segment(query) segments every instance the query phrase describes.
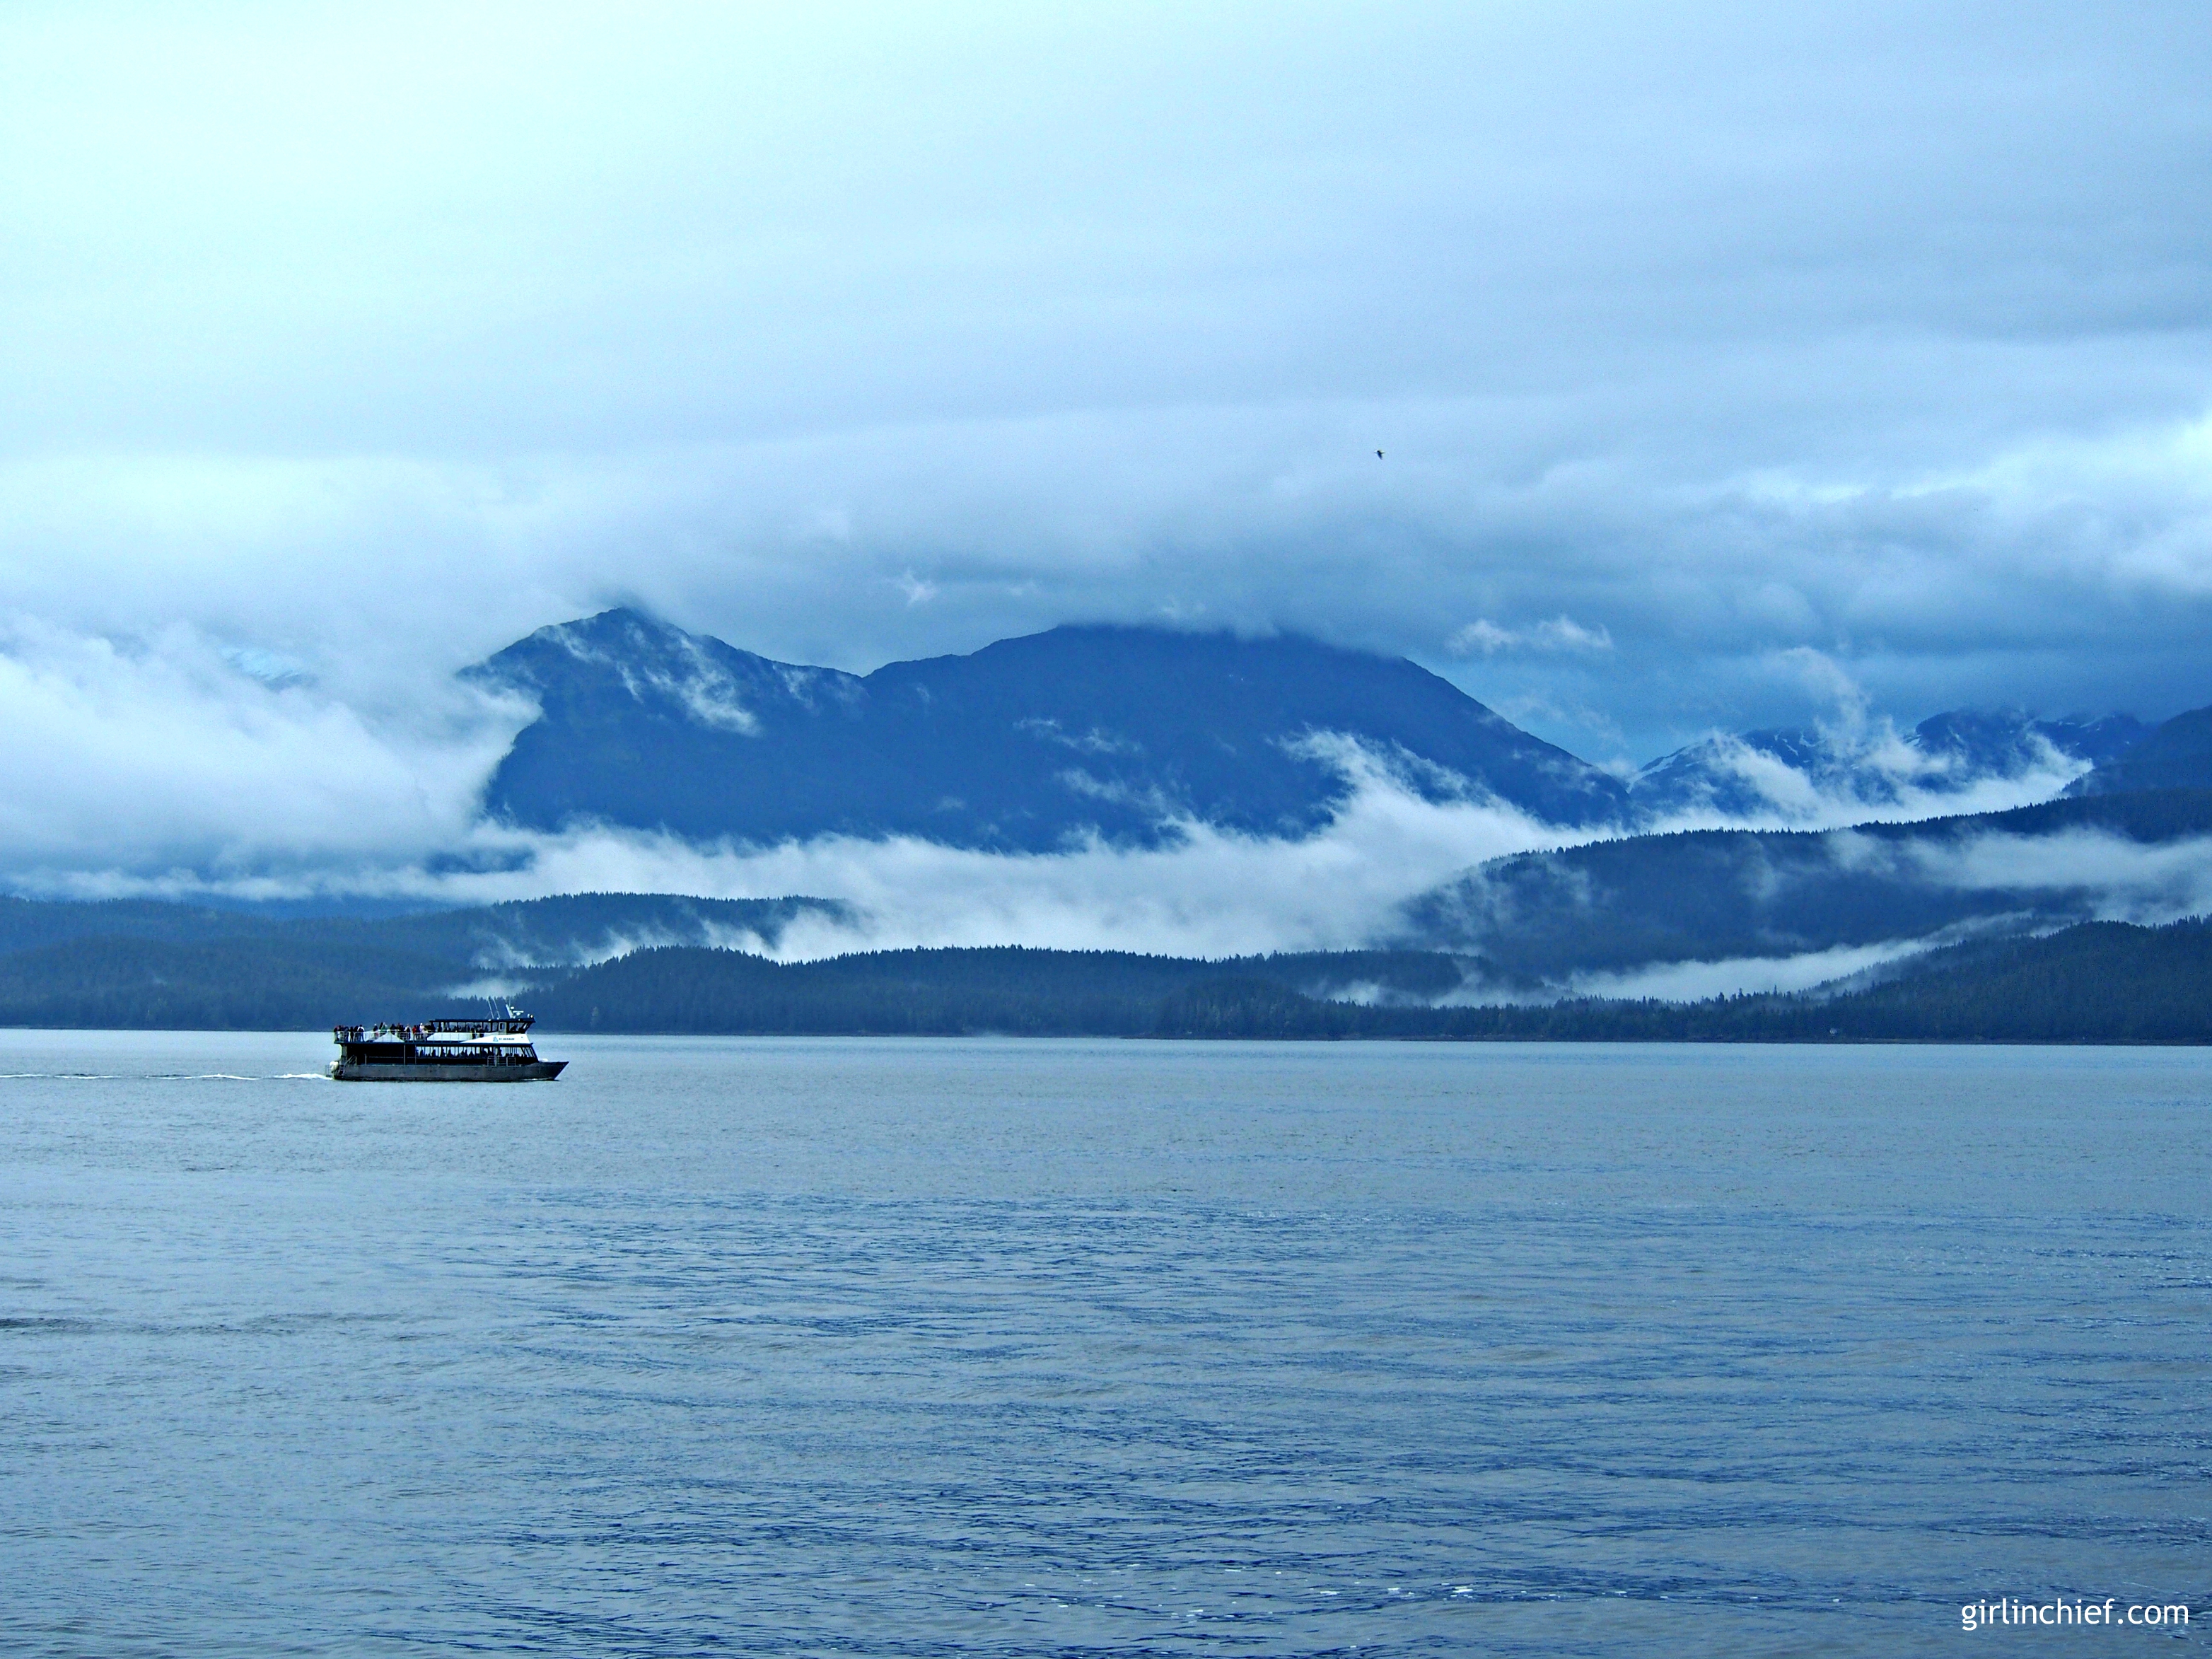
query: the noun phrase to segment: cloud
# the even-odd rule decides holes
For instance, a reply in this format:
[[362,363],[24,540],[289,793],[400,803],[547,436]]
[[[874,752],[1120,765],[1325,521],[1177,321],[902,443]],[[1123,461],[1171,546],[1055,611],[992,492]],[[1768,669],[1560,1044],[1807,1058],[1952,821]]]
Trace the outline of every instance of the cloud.
[[1553,1001],[1566,996],[1687,1002],[1723,996],[1803,991],[1909,958],[1930,948],[1933,941],[1907,939],[1808,951],[1780,957],[1753,957],[1656,963],[1627,971],[1574,974],[1564,989],[1540,997],[1482,999]]
[[1611,652],[1613,641],[1603,625],[1587,629],[1564,614],[1520,630],[1507,629],[1486,619],[1479,619],[1455,631],[1445,641],[1445,651],[1452,656],[1494,655],[1502,651],[1523,650],[1540,652]]
[[30,890],[120,869],[143,877],[175,868],[207,884],[254,872],[287,871],[307,881],[354,866],[433,856],[468,838],[481,785],[529,711],[453,685],[441,685],[389,719],[373,718],[331,696],[287,659],[271,673],[179,623],[148,639],[117,642],[20,620],[0,632],[0,768],[10,782],[0,802],[0,878]]
[[432,856],[372,862],[254,861],[239,848],[208,872],[161,866],[27,872],[39,890],[61,896],[291,898],[340,895],[477,903],[578,890],[666,892],[717,897],[807,896],[847,901],[857,913],[848,921],[804,916],[781,936],[775,953],[787,959],[908,945],[1016,944],[1209,956],[1359,946],[1403,900],[1476,861],[1572,838],[1508,808],[1473,797],[1432,802],[1410,788],[1389,760],[1340,743],[1334,750],[1354,786],[1346,807],[1323,832],[1304,841],[1264,840],[1185,822],[1181,845],[1136,852],[1096,845],[1056,854],[1010,855],[967,851],[905,837],[876,841],[835,836],[764,849],[694,845],[670,836],[585,828],[551,836],[473,823]]
[[1646,827],[1652,833],[1717,828],[1827,830],[1873,822],[1911,822],[1936,817],[1997,812],[2052,799],[2089,769],[2088,763],[2066,756],[2045,739],[2033,738],[2027,763],[2015,769],[1966,772],[1950,756],[1932,755],[1909,743],[1885,717],[1855,733],[1815,731],[1813,756],[1796,763],[1730,734],[1714,734],[1701,745],[1700,757],[1725,805],[1712,799],[1670,811]]
[[1919,878],[1939,885],[1969,890],[2021,890],[2061,897],[2077,896],[2086,918],[2155,925],[2212,912],[2212,837],[2147,844],[2097,831],[2080,830],[2033,837],[1995,834],[1975,836],[1954,844],[1917,841],[1879,855],[1905,860]]
[[[1180,844],[1135,852],[1093,844],[1060,854],[1012,856],[958,850],[910,839],[830,837],[758,850],[589,827],[545,836],[492,825],[475,816],[479,787],[529,708],[452,685],[436,708],[368,720],[310,681],[244,673],[234,650],[179,628],[133,647],[18,623],[0,643],[0,695],[20,717],[0,732],[0,761],[18,785],[0,805],[0,879],[19,890],[73,897],[400,898],[430,903],[483,902],[569,891],[627,890],[746,898],[800,893],[848,902],[850,917],[805,917],[775,944],[786,959],[893,946],[1012,943],[1209,956],[1364,946],[1390,930],[1404,903],[1493,857],[1583,840],[1501,805],[1466,784],[1340,738],[1313,736],[1303,750],[1337,768],[1352,786],[1346,808],[1322,833],[1303,842],[1267,841],[1182,822]],[[1838,833],[1826,844],[1835,860],[1915,884],[2043,896],[2048,913],[2155,922],[2212,909],[2212,840],[2150,846],[2080,831],[2057,836],[1899,842]],[[1569,983],[1577,994],[1680,996],[1804,988],[1918,948],[1895,941],[1782,958],[1662,964]],[[1484,1000],[1522,992],[1471,987]],[[1095,738],[1071,734],[1072,753]]]
[[[2212,912],[2212,836],[2144,843],[2100,830],[2077,829],[2039,836],[1990,831],[1965,836],[1872,836],[1840,830],[1823,838],[1825,855],[1839,869],[1884,877],[1905,884],[2001,896],[2035,908],[1984,919],[1966,930],[2044,927],[2079,921],[2115,921],[2155,926]],[[1957,934],[1938,931],[1920,944],[1949,943]]]
[[1983,726],[1979,740],[1923,743],[1917,733],[1900,731],[1891,715],[1875,713],[1862,683],[1826,653],[1797,647],[1774,654],[1777,671],[1798,678],[1825,708],[1804,730],[1744,735],[1715,731],[1631,781],[1641,788],[1653,831],[1724,827],[1821,830],[1865,823],[1998,811],[2051,799],[2091,768],[2090,761],[2068,754],[2017,714],[1992,715],[1967,723]]
[[453,702],[450,674],[538,627],[627,599],[775,658],[861,671],[1075,619],[1293,629],[1413,657],[1595,761],[1637,763],[1705,733],[1834,716],[1819,662],[1863,690],[1869,726],[1963,705],[2163,714],[2212,700],[2201,646],[2212,627],[2212,189],[2197,135],[2212,38],[2180,0],[2094,15],[2061,9],[1438,6],[1299,13],[1238,4],[1161,16],[1099,8],[975,15],[872,5],[727,14],[648,3],[632,7],[15,9],[0,13],[2,197],[0,612],[17,621],[0,720],[77,751],[14,750],[57,800],[15,813],[43,869],[141,868],[138,852],[392,868],[450,836],[494,722]]

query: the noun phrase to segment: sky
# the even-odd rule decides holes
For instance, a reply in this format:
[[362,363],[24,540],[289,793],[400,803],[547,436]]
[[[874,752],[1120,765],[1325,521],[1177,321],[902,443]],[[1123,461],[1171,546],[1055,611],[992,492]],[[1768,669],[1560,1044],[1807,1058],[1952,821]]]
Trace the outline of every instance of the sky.
[[858,671],[1078,620],[1304,631],[1418,659],[1537,733],[1601,763],[1635,764],[1711,731],[1978,706],[2162,717],[2212,699],[2212,32],[2191,4],[1149,6],[19,4],[0,9],[0,879],[420,862],[465,839],[474,792],[522,716],[456,688],[450,674],[534,628],[625,602],[769,656]]

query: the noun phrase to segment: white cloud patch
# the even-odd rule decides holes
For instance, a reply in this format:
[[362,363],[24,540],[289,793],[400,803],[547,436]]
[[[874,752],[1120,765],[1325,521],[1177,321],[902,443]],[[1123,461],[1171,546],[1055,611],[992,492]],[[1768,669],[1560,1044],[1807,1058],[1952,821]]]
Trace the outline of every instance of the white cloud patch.
[[[660,697],[680,704],[695,720],[713,729],[749,736],[758,731],[758,720],[743,704],[735,683],[696,638],[687,634],[666,642],[646,659],[611,653],[592,644],[571,627],[558,624],[546,630],[551,639],[578,660],[615,667],[630,696],[644,702]],[[667,666],[670,643],[678,660],[673,671]],[[783,677],[787,686],[803,676],[787,672]]]
[[516,970],[551,966],[585,967],[647,949],[697,945],[764,954],[771,949],[768,933],[701,919],[696,926],[681,932],[661,928],[603,929],[551,945],[535,934],[526,949],[505,938],[489,942],[475,953],[474,966],[487,971],[485,976],[450,990],[458,996],[499,994],[528,982]]
[[1825,713],[1802,731],[1764,735],[1759,744],[1735,733],[1714,732],[1682,753],[1656,763],[1635,780],[1659,830],[1725,827],[1821,830],[1875,821],[1907,822],[1931,817],[1999,811],[2051,799],[2090,769],[2091,762],[2064,752],[2020,716],[1992,717],[2009,727],[1989,753],[1924,744],[1886,714],[1875,713],[1864,685],[1829,654],[1805,647],[1773,653],[1776,670],[1798,678],[1825,706]]
[[447,684],[392,718],[367,716],[294,674],[265,682],[235,671],[228,653],[180,624],[147,640],[114,641],[21,621],[0,633],[0,769],[9,786],[0,796],[0,878],[28,888],[103,879],[97,872],[183,870],[208,883],[273,869],[317,880],[330,872],[431,856],[467,839],[480,786],[527,714],[524,708]]
[[1479,619],[1455,630],[1445,641],[1445,650],[1454,657],[1492,656],[1503,652],[1524,651],[1540,653],[1608,653],[1614,648],[1611,635],[1603,626],[1586,627],[1565,615],[1518,629],[1504,628],[1486,619]]
[[1708,738],[1710,763],[1717,774],[1737,785],[1752,803],[1724,809],[1709,803],[1674,811],[1650,826],[1655,832],[1719,827],[1821,830],[1871,822],[1911,822],[1936,817],[2001,811],[2052,799],[2090,767],[2043,741],[2033,763],[2018,770],[1964,775],[1948,757],[1929,755],[1905,741],[1886,718],[1848,737],[1821,732],[1825,751],[1815,766],[1796,765],[1727,733]]
[[1931,948],[1929,940],[1904,940],[1833,948],[1778,957],[1753,957],[1656,963],[1626,971],[1572,975],[1565,991],[1539,1000],[1555,1000],[1558,995],[1689,1002],[1729,995],[1800,992],[1908,958]]
[[2212,911],[2212,837],[2147,844],[2096,830],[2074,830],[2044,837],[1994,834],[1974,836],[1955,844],[1917,841],[1879,854],[1887,860],[1905,861],[1917,876],[1936,884],[1970,890],[2021,890],[2057,895],[2079,894],[2094,919],[2157,925]]
[[1299,842],[1255,838],[1185,821],[1179,845],[1133,852],[1096,844],[1063,854],[1011,855],[957,849],[916,840],[827,837],[765,849],[696,846],[669,836],[586,829],[552,836],[475,824],[433,866],[422,860],[334,870],[229,868],[210,876],[176,869],[44,873],[39,884],[57,896],[289,897],[337,894],[487,903],[550,893],[599,890],[678,893],[711,897],[814,896],[847,901],[857,913],[851,922],[804,916],[784,933],[775,953],[787,959],[908,945],[1021,944],[1208,956],[1360,946],[1399,903],[1474,862],[1572,838],[1508,808],[1466,798],[1437,805],[1413,793],[1385,759],[1345,751],[1355,786],[1346,806],[1321,834]]

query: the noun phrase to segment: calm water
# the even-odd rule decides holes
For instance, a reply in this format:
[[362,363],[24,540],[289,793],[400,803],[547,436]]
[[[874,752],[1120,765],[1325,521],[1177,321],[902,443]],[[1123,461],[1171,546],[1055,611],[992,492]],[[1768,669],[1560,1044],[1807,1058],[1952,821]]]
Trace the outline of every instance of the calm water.
[[66,1654],[1836,1653],[2173,1650],[2147,1632],[1959,1632],[1960,1601],[2002,1595],[2190,1602],[2212,1629],[2212,1052],[560,1039],[566,1079],[515,1087],[335,1085],[312,1078],[328,1048],[313,1036],[2,1032],[0,1079],[0,1648]]

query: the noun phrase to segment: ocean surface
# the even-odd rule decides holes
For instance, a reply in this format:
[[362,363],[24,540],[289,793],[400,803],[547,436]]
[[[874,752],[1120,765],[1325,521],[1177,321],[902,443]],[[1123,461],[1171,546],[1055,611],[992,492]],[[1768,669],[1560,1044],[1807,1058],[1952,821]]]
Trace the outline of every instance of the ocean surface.
[[0,1031],[0,1651],[74,1655],[1851,1654],[2185,1650],[2149,1630],[1960,1631],[1960,1605],[2002,1596],[2190,1604],[2201,1644],[2212,1620],[2212,1050],[547,1038],[568,1077],[533,1086],[332,1085],[315,1036]]

